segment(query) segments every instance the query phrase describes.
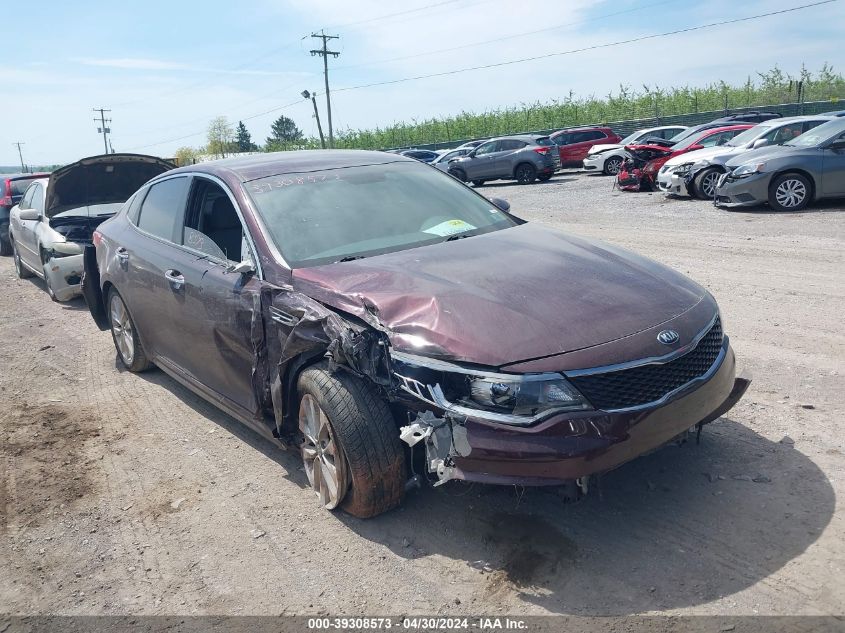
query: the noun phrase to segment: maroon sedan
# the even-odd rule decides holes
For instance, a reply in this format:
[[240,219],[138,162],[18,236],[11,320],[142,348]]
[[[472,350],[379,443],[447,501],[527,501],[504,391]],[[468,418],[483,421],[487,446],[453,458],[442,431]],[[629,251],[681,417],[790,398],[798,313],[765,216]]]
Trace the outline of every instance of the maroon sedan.
[[735,360],[714,299],[706,290],[675,271],[622,249],[525,222],[510,214],[506,202],[487,199],[442,172],[396,154],[353,151],[267,153],[171,170],[142,187],[115,217],[101,224],[85,254],[84,294],[97,323],[112,332],[120,362],[133,372],[155,365],[258,432],[300,449],[308,478],[325,508],[341,507],[358,516],[372,516],[398,505],[415,471],[436,485],[452,479],[502,484],[567,485],[576,495],[586,491],[589,476],[614,468],[726,413],[744,393],[749,381],[735,377]]

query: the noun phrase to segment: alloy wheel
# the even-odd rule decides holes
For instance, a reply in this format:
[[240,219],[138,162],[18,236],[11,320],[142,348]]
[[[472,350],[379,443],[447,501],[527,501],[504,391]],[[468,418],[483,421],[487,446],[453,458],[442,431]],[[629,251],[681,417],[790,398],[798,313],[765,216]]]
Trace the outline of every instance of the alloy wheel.
[[800,206],[804,201],[807,195],[807,189],[805,185],[801,180],[795,179],[786,179],[778,185],[775,194],[775,198],[778,204],[785,208],[794,208]]
[[605,169],[608,175],[617,175],[621,168],[622,160],[617,157],[612,157],[606,161],[605,165]]
[[701,183],[701,193],[708,199],[712,199],[715,194],[716,184],[721,173],[714,171],[705,175]]
[[328,417],[312,394],[304,394],[301,399],[299,413],[299,429],[303,436],[301,451],[305,469],[309,481],[321,503],[326,509],[334,509],[342,501],[348,486],[347,472],[345,459],[335,438]]
[[134,359],[134,336],[132,322],[128,312],[121,298],[116,293],[112,295],[110,303],[110,315],[111,327],[118,350],[124,363],[127,367],[131,366]]

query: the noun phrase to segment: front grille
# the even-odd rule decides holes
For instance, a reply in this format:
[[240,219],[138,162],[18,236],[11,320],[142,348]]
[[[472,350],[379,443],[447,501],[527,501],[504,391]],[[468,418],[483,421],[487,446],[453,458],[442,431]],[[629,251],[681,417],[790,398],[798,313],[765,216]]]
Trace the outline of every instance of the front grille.
[[682,356],[666,363],[644,365],[617,371],[572,377],[569,381],[598,409],[607,410],[620,409],[639,406],[660,400],[664,396],[706,373],[714,364],[722,348],[723,334],[720,320],[718,316],[712,327],[699,342],[696,347]]

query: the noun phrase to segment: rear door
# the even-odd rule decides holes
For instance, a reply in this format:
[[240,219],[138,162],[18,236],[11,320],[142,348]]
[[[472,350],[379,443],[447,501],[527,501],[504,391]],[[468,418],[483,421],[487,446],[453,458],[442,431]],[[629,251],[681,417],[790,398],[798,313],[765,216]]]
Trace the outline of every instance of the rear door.
[[499,178],[508,178],[512,177],[516,166],[514,154],[527,146],[527,143],[518,139],[503,139],[498,142],[497,151],[492,154],[495,172]]
[[114,276],[115,285],[121,294],[138,329],[146,352],[156,361],[162,358],[181,368],[187,358],[192,342],[184,337],[184,325],[177,320],[185,300],[182,283],[178,279],[180,271],[187,266],[191,258],[179,245],[185,206],[191,178],[184,175],[159,181],[149,186],[136,218],[129,218],[135,227],[127,231],[114,253],[120,270],[125,272]]
[[580,164],[587,155],[590,148],[595,144],[607,141],[607,136],[602,132],[598,130],[589,130],[587,131],[575,132],[571,143],[565,147],[565,153],[562,153],[561,158],[563,162],[574,162]]

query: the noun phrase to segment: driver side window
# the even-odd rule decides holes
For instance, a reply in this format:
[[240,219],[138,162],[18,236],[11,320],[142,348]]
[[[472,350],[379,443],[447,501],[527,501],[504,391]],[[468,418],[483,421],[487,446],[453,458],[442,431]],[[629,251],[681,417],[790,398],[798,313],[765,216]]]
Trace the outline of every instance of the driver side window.
[[32,187],[32,192],[30,204],[31,204],[31,208],[36,210],[42,215],[44,211],[44,202],[43,189],[42,185],[38,184]]
[[479,156],[491,153],[498,150],[496,148],[499,141],[493,141],[480,145],[476,152],[476,156]]
[[248,252],[245,246],[244,230],[239,217],[230,198],[224,189],[212,181],[197,177],[194,180],[189,200],[182,239],[183,245],[218,259],[235,263],[240,262]]
[[19,204],[19,209],[23,210],[31,208],[31,202],[34,190],[35,190],[36,186],[34,185],[28,188],[25,193]]

